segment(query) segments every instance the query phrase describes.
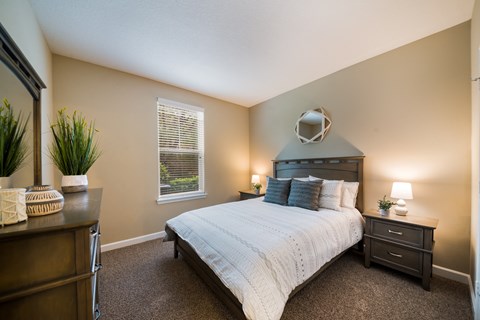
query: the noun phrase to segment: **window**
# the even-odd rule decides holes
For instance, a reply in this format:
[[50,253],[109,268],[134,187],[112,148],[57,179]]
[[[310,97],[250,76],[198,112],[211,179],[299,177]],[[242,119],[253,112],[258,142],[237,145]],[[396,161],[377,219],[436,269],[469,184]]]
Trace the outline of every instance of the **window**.
[[159,169],[159,196],[157,202],[162,203],[191,199],[204,198],[206,195],[204,188],[204,112],[202,108],[196,107],[162,99],[157,99],[158,131]]

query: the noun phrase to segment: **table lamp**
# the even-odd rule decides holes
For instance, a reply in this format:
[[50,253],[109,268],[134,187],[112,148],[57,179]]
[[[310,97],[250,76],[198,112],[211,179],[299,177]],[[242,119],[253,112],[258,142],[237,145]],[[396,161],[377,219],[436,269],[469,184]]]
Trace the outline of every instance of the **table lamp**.
[[252,187],[252,189],[254,185],[258,183],[260,183],[260,179],[259,175],[254,174],[251,179]]
[[391,197],[399,200],[396,203],[395,211],[397,215],[402,215],[402,216],[406,215],[408,211],[405,200],[413,199],[413,197],[411,183],[405,182],[394,182],[392,186]]

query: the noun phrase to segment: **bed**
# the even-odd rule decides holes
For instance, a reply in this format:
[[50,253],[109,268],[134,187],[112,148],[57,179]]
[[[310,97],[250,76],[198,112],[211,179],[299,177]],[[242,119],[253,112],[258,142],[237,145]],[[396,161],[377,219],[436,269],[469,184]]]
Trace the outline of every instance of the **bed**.
[[[262,198],[224,204],[190,211],[168,221],[165,229],[167,233],[166,240],[174,240],[174,257],[181,253],[184,259],[213,290],[220,299],[238,319],[279,319],[288,300],[342,255],[345,251],[355,245],[358,249],[362,238],[362,219],[359,213],[363,211],[363,157],[339,157],[314,159],[273,160],[273,176],[278,179],[310,177],[308,181],[312,181],[316,177],[331,180],[342,180],[346,182],[358,182],[358,193],[355,200],[355,208],[343,208],[339,211],[328,209],[317,212],[298,207],[286,206],[265,202]],[[313,224],[312,230],[305,227]],[[227,237],[221,238],[225,233]]]

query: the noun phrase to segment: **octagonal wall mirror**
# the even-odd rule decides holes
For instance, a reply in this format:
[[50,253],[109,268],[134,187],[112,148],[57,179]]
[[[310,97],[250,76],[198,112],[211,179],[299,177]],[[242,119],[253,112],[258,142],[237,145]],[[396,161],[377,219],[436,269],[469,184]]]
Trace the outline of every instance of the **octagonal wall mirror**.
[[295,128],[295,132],[299,140],[302,144],[313,143],[317,143],[322,141],[330,128],[331,124],[331,120],[327,115],[323,108],[316,108],[318,109],[309,110],[301,114],[301,115],[297,121]]

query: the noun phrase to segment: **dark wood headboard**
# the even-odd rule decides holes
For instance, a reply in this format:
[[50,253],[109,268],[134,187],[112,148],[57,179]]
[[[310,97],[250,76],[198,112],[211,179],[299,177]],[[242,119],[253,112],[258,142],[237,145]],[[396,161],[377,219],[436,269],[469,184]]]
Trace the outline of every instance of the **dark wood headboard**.
[[273,160],[273,169],[274,177],[283,178],[304,177],[308,177],[309,175],[330,180],[342,180],[350,182],[359,182],[359,186],[357,198],[356,207],[360,212],[363,212],[364,206],[363,179],[363,156],[357,156],[353,157],[322,158],[312,159]]

